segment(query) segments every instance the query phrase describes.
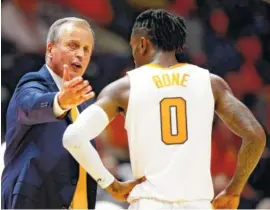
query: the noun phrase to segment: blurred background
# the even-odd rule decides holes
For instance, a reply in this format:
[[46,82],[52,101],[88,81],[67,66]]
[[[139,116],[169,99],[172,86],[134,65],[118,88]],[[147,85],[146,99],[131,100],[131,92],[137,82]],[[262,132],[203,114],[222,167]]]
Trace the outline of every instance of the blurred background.
[[[4,143],[6,110],[10,99],[18,81],[26,73],[32,71],[38,71],[44,63],[47,33],[50,26],[57,19],[69,16],[83,17],[89,21],[96,35],[96,42],[93,56],[85,76],[98,94],[105,85],[123,76],[126,72],[134,67],[129,41],[130,34],[133,23],[138,14],[148,8],[162,8],[185,17],[188,30],[188,38],[186,44],[185,53],[177,55],[178,60],[199,65],[224,78],[229,84],[237,98],[238,98],[249,107],[268,133],[270,132],[270,5],[268,0],[136,0],[2,0],[1,10],[2,16],[1,28],[2,32],[1,37],[2,49],[1,76],[1,142]],[[241,143],[241,139],[234,135],[219,119],[215,118],[212,139],[212,171],[215,193],[220,192],[232,177],[236,164],[237,153]],[[98,150],[106,166],[121,180],[127,180],[132,178],[128,149],[127,136],[123,126],[124,120],[123,116],[118,116],[97,139]],[[240,208],[266,208],[270,209],[270,153],[269,144],[259,164],[252,175],[243,193]],[[127,204],[114,201],[106,192],[99,190],[97,208],[119,209],[126,208]]]

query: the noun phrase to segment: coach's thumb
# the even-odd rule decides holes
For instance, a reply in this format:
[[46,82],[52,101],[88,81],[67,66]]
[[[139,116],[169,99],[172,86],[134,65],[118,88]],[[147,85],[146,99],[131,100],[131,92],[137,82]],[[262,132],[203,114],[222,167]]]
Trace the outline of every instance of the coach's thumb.
[[63,67],[63,80],[65,81],[69,81],[71,79],[69,71],[69,68],[67,64],[64,64]]

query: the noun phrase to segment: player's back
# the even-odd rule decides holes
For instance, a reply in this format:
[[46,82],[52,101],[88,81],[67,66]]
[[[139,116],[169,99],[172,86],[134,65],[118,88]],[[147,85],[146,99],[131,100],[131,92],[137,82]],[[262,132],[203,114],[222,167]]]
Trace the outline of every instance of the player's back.
[[129,72],[130,88],[129,100],[125,124],[128,134],[131,160],[133,175],[137,178],[146,175],[147,181],[135,187],[132,192],[129,198],[130,200],[138,198],[153,198],[166,201],[212,199],[213,195],[213,190],[210,169],[211,141],[212,124],[214,112],[214,100],[211,85],[209,72],[196,66],[188,64],[180,64],[167,69],[160,68],[152,64],[138,68]]

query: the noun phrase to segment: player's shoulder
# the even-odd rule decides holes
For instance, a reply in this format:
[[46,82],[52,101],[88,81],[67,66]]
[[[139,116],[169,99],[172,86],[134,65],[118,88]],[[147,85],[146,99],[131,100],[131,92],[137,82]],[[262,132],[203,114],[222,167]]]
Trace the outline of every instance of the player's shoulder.
[[125,75],[125,76],[109,84],[101,91],[100,95],[108,95],[115,96],[129,89],[130,85],[129,83],[129,79],[127,75]]
[[186,64],[185,67],[191,70],[195,70],[193,71],[198,72],[208,73],[209,75],[210,71],[208,69],[192,64]]
[[129,79],[127,74],[121,78],[117,80],[116,79],[116,84],[118,88],[122,89],[125,88],[123,89],[128,88],[129,88],[130,84]]
[[216,88],[214,87],[224,88],[229,87],[225,80],[219,76],[215,74],[211,73],[210,74],[210,79],[212,87]]
[[[151,70],[156,71],[154,70],[161,69],[163,68],[157,65],[150,63],[137,68],[131,70],[126,73],[129,75],[144,74],[148,72],[151,73]],[[173,69],[183,69],[183,68],[188,70],[201,71],[199,70],[206,72],[210,72],[207,69],[200,67],[199,66],[187,63],[177,63]]]
[[210,70],[193,64],[188,64],[187,68],[194,70],[196,72],[202,72],[209,75],[211,82],[211,83],[216,84],[220,84],[218,85],[225,84],[227,83],[219,76],[210,72]]
[[212,90],[213,94],[215,99],[220,98],[218,97],[224,93],[228,92],[232,93],[232,92],[228,84],[224,79],[219,76],[215,74],[210,73],[210,78]]
[[139,67],[138,67],[128,71],[127,72],[126,76],[129,77],[127,76],[134,75],[140,73],[145,73],[145,71],[143,70],[150,69],[150,66],[148,65],[144,65]]

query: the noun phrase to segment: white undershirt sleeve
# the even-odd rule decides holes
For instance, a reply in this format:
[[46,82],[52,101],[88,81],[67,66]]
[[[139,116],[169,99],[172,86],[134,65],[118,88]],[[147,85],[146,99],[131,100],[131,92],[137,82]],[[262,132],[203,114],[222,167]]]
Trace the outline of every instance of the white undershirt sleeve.
[[93,139],[101,133],[106,127],[110,123],[107,115],[101,107],[94,104],[86,109],[81,113],[77,119],[73,124],[69,125],[64,134],[63,139],[63,145],[72,155],[76,159],[79,164],[83,166],[88,173],[92,176],[103,189],[109,186],[114,180],[114,176],[106,169],[101,160],[96,150],[91,144],[89,140]]
[[69,110],[63,110],[60,106],[58,100],[59,91],[55,96],[53,106],[53,111],[56,117],[60,117],[62,115]]

